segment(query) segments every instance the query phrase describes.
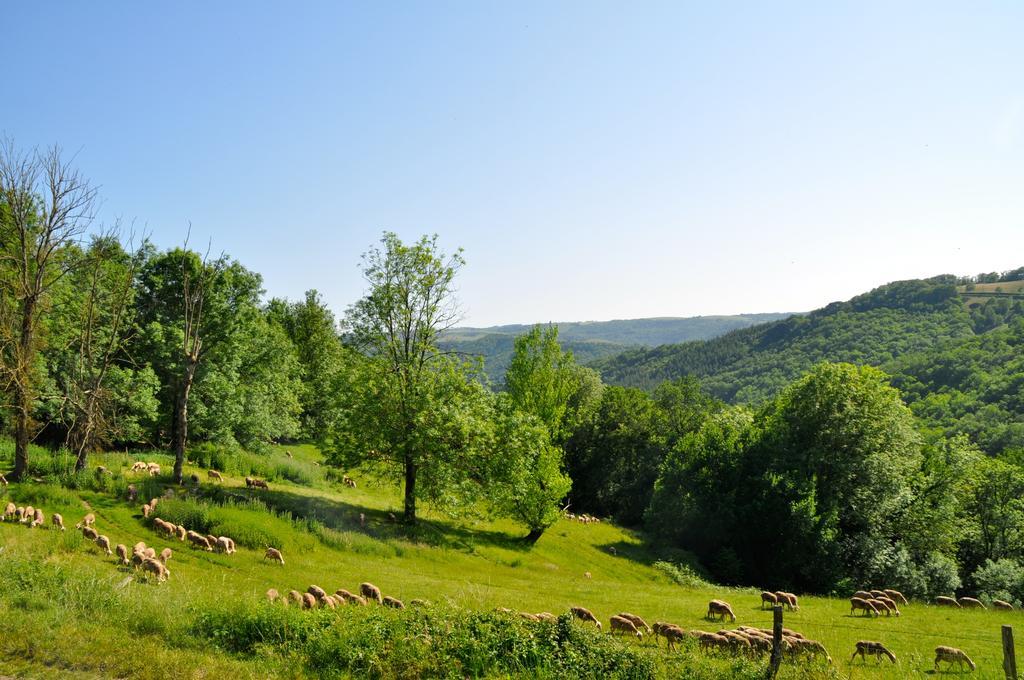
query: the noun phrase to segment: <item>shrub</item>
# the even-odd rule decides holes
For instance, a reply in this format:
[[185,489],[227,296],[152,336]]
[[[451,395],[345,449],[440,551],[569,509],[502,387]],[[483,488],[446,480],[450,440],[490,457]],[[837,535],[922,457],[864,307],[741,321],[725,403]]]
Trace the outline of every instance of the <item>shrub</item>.
[[980,597],[987,600],[999,599],[1019,605],[1024,598],[1024,566],[1012,559],[1002,559],[995,561],[987,559],[984,565],[976,570],[972,576],[972,580],[976,586]]
[[665,561],[657,561],[652,566],[666,575],[674,582],[679,585],[690,587],[707,587],[712,584],[700,577],[694,569],[688,565],[684,564],[675,564]]

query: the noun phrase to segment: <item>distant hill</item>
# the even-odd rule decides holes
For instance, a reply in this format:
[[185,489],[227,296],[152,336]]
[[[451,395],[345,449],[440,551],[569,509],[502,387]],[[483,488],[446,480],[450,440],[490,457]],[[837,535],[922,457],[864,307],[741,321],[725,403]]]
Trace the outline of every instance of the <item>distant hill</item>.
[[1005,274],[1014,280],[979,282],[950,275],[890,283],[846,301],[833,303],[819,310],[727,333],[714,339],[627,351],[592,362],[606,382],[650,389],[663,381],[687,375],[695,375],[712,394],[731,403],[760,403],[820,361],[839,361],[879,366],[889,373],[909,404],[927,424],[946,433],[965,432],[991,452],[1024,446],[1024,400],[1019,395],[1024,383],[1024,287],[1017,271]]
[[[631,349],[712,338],[733,330],[788,317],[787,313],[766,313],[727,316],[667,317],[595,322],[557,322],[562,349],[571,350],[579,363],[586,363]],[[442,343],[445,349],[484,357],[486,373],[495,384],[500,384],[511,357],[515,337],[528,331],[532,326],[525,323],[481,328],[466,327],[453,329],[447,332]]]

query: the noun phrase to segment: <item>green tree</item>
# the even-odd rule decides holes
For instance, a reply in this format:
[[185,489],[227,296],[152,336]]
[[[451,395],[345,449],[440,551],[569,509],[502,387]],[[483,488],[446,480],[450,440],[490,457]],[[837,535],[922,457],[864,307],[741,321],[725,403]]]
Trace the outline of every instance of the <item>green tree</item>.
[[515,338],[513,355],[505,375],[505,387],[514,407],[539,419],[547,428],[551,439],[556,442],[562,442],[567,436],[566,423],[570,401],[580,386],[574,369],[575,363],[571,352],[563,352],[558,340],[558,326],[550,325],[545,329],[538,323],[529,332]]
[[525,540],[531,544],[536,542],[561,515],[560,503],[573,483],[563,470],[563,451],[551,442],[547,427],[540,419],[519,410],[503,395],[496,410],[495,452],[493,459],[499,469],[492,477],[492,482],[488,487],[489,499],[499,512],[524,524],[530,530]]
[[439,336],[459,319],[452,282],[464,262],[460,249],[449,257],[439,251],[436,234],[406,246],[394,233],[385,232],[380,244],[363,255],[363,274],[370,287],[366,295],[349,308],[345,321],[352,340],[368,357],[358,364],[357,379],[348,378],[344,409],[348,413],[337,421],[333,437],[339,462],[355,462],[361,456],[379,461],[398,472],[404,483],[404,520],[410,524],[416,521],[416,500],[421,494],[441,501],[446,493],[452,502],[485,474],[472,462],[492,444],[492,435],[484,424],[491,421],[482,385],[478,384],[470,367],[447,356],[438,347]]
[[92,221],[96,190],[62,158],[58,146],[43,152],[24,153],[16,149],[11,139],[0,140],[0,280],[4,293],[0,298],[0,369],[15,417],[15,466],[10,478],[19,479],[27,473],[29,462],[28,446],[32,431],[32,415],[41,378],[39,351],[44,342],[40,329],[54,287],[81,263],[74,244]]

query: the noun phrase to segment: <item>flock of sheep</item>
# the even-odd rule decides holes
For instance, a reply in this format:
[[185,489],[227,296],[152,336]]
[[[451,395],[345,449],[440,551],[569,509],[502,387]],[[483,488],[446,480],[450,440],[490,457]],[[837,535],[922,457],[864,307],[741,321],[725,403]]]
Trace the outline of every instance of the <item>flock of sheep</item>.
[[[266,592],[266,598],[271,602],[278,602],[284,605],[293,603],[304,609],[323,608],[333,609],[348,604],[366,606],[370,601],[374,601],[381,605],[397,609],[405,609],[405,604],[397,598],[390,596],[384,596],[379,588],[371,583],[365,582],[360,585],[359,595],[341,588],[330,594],[318,585],[310,585],[304,593],[300,593],[296,590],[290,590],[284,597],[273,587]],[[414,599],[409,603],[413,606],[424,606],[429,604],[426,600]]]

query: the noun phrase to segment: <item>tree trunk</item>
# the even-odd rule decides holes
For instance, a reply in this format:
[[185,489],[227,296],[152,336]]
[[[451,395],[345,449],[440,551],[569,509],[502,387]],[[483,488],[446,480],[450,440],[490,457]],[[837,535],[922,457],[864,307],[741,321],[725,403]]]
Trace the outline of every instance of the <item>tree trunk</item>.
[[75,472],[81,472],[86,468],[87,464],[88,454],[91,447],[91,441],[94,420],[93,395],[89,396],[86,407],[79,416],[79,421],[83,423],[81,430],[75,437],[75,446],[77,450],[77,455],[75,467]]
[[405,475],[404,522],[407,524],[415,524],[416,520],[415,495],[416,473],[416,466],[412,459],[411,455],[407,454],[405,462]]
[[189,357],[186,364],[185,373],[176,406],[176,413],[174,433],[174,443],[175,461],[173,477],[175,483],[180,484],[182,480],[183,466],[187,441],[188,400],[195,373],[197,362]]
[[544,533],[546,529],[542,528],[532,528],[529,533],[523,540],[531,545],[535,544]]
[[23,300],[20,341],[17,350],[18,365],[15,370],[14,384],[16,417],[15,434],[15,466],[11,476],[13,480],[20,480],[27,474],[29,461],[28,449],[32,398],[31,392],[32,352],[34,330],[33,324],[36,302],[31,296]]

